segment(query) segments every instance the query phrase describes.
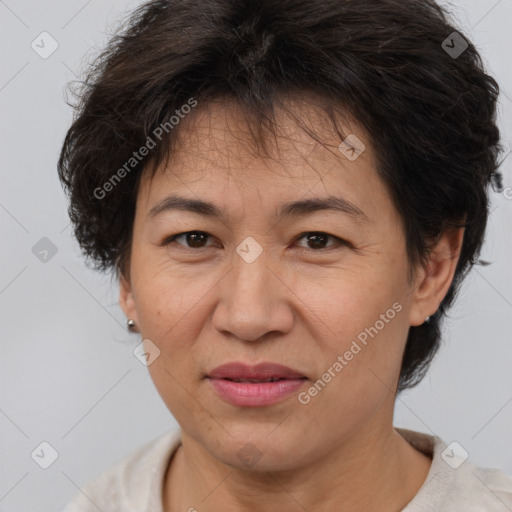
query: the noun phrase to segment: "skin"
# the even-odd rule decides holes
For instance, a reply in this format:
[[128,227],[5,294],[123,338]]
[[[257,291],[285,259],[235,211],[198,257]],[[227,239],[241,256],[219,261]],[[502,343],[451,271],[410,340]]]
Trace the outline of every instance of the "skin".
[[[269,159],[255,152],[244,119],[235,105],[219,101],[201,106],[180,125],[180,145],[171,162],[161,168],[152,180],[145,174],[138,192],[129,275],[121,278],[120,303],[127,317],[135,320],[143,338],[152,340],[161,354],[148,368],[159,394],[182,429],[183,441],[169,463],[162,492],[164,512],[187,511],[318,511],[343,509],[348,512],[374,510],[399,511],[411,500],[425,481],[432,460],[414,449],[393,428],[393,410],[400,365],[409,327],[419,325],[437,309],[452,282],[464,230],[446,232],[436,245],[427,264],[414,267],[414,279],[408,279],[408,261],[402,223],[376,168],[376,159],[364,130],[346,118],[341,121],[346,134],[355,133],[367,148],[355,161],[349,161],[338,149],[339,142],[311,101],[294,109],[321,134],[326,147],[315,142],[282,110],[276,115],[281,131]],[[277,362],[297,370],[311,379],[300,392],[322,377],[365,328],[372,326],[396,302],[403,308],[307,405],[300,404],[296,394],[274,405],[253,408],[233,406],[217,396],[204,376],[220,364],[235,360],[253,364],[264,361]],[[278,219],[275,215],[282,203],[326,196],[344,197],[365,213],[367,220],[338,211],[326,210]],[[149,211],[170,194],[212,202],[226,215],[223,220],[185,211],[165,211],[151,218]],[[250,265],[235,252],[238,245],[249,235],[262,247],[262,254]],[[168,236],[193,230],[203,231],[210,235],[195,243],[183,236],[167,246],[158,245]],[[236,454],[251,442],[262,456],[249,468]],[[321,238],[319,246],[300,235],[320,231],[351,243],[337,243],[336,238]]]

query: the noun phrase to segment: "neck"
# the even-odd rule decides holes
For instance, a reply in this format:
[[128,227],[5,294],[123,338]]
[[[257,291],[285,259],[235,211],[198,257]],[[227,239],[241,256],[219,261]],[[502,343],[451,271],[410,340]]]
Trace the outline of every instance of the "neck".
[[431,463],[431,459],[416,450],[395,431],[390,423],[387,429],[361,429],[346,442],[329,451],[328,455],[312,461],[305,466],[283,471],[255,471],[241,470],[223,463],[216,458],[194,439],[183,433],[182,443],[173,458],[166,474],[163,499],[165,512],[174,512],[180,510],[210,512],[221,510],[228,512],[263,512],[275,508],[284,512],[338,510],[342,503],[344,512],[360,512],[371,510],[395,512],[405,507],[413,498],[426,479]]

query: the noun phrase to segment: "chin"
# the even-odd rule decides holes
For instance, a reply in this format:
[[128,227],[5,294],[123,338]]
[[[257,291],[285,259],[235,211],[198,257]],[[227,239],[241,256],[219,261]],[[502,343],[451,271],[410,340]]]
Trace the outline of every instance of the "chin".
[[257,472],[276,471],[292,469],[301,464],[299,459],[303,459],[305,455],[303,441],[293,439],[283,426],[277,427],[282,429],[281,435],[277,436],[272,433],[276,426],[262,425],[257,428],[253,423],[246,428],[240,427],[237,434],[226,428],[229,433],[224,432],[222,439],[215,439],[215,447],[212,446],[212,439],[208,441],[212,454],[223,463],[239,470],[248,470]]

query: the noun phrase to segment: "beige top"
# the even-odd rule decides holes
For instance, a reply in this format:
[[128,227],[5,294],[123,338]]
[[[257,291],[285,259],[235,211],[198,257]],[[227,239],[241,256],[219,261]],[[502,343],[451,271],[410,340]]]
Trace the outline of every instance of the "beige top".
[[[431,468],[423,485],[412,501],[401,512],[512,512],[512,477],[498,470],[475,467],[469,460],[464,460],[464,452],[457,446],[451,443],[449,447],[438,437],[395,427],[397,432],[416,448],[432,458]],[[85,485],[63,512],[156,512],[163,512],[163,507],[161,502],[163,479],[169,460],[181,442],[181,429],[168,432],[140,448],[132,454]]]

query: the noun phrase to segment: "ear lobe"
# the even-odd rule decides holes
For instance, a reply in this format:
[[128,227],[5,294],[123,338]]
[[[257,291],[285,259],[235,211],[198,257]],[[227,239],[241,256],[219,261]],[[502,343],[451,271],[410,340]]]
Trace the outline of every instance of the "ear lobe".
[[126,317],[133,320],[138,324],[137,311],[136,313],[135,302],[132,290],[131,285],[127,279],[121,274],[119,283],[120,285],[119,299],[119,303]]
[[452,228],[446,230],[431,251],[426,264],[418,270],[415,283],[414,296],[410,312],[410,325],[415,326],[423,324],[426,317],[434,314],[448,291],[452,283],[462,246],[464,234],[464,228]]

